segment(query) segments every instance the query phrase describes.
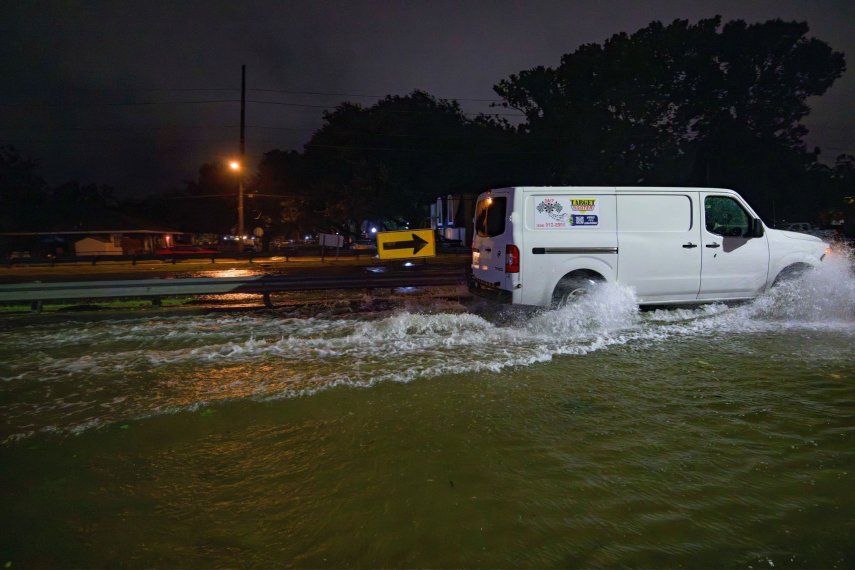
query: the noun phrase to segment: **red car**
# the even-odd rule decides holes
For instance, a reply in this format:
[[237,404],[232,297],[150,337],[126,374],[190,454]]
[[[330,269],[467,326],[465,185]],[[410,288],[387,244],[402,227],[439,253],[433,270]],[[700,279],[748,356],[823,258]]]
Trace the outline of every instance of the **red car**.
[[175,245],[170,247],[156,250],[156,255],[175,256],[175,255],[194,256],[209,255],[219,253],[218,250],[200,246],[190,245]]

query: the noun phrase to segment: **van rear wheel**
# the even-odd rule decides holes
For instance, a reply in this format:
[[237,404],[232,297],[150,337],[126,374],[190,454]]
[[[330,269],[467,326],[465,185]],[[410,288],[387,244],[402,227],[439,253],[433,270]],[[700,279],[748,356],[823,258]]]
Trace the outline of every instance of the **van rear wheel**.
[[567,276],[561,279],[554,290],[552,298],[552,307],[556,308],[570,304],[589,294],[602,280],[589,275],[580,275],[578,276]]

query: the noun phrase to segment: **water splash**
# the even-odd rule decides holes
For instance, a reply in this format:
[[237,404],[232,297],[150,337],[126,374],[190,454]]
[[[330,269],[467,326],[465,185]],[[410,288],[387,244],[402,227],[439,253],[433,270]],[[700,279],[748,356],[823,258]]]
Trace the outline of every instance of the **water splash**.
[[853,255],[850,249],[838,249],[834,254],[830,255],[820,268],[807,272],[798,279],[782,283],[766,294],[758,298],[751,306],[751,313],[755,318],[791,322],[835,324],[845,325],[855,321],[855,278],[853,278]]
[[851,256],[837,255],[822,266],[741,306],[709,305],[699,307],[640,312],[632,289],[605,283],[573,304],[555,310],[543,311],[498,324],[472,313],[431,312],[432,306],[410,304],[411,309],[378,319],[281,318],[265,314],[181,316],[84,323],[72,322],[33,325],[0,332],[0,414],[8,421],[0,433],[0,440],[10,441],[37,432],[77,433],[109,423],[197,408],[208,403],[239,398],[263,399],[304,396],[336,386],[367,387],[382,382],[404,382],[448,374],[492,371],[541,363],[563,355],[580,356],[626,343],[675,342],[689,336],[750,334],[788,329],[827,329],[855,338],[855,286]]
[[571,339],[612,332],[630,328],[639,323],[639,310],[636,295],[631,288],[606,283],[594,288],[590,293],[581,297],[576,301],[560,308],[540,313],[523,324],[528,333],[536,335],[548,334],[558,338]]

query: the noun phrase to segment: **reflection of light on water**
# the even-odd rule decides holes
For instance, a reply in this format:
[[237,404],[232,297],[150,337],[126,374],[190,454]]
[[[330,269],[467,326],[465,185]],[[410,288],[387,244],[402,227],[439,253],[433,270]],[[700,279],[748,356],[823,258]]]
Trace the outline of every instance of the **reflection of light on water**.
[[227,269],[215,270],[200,272],[199,276],[227,278],[232,277],[240,277],[253,276],[258,274],[258,271],[253,269],[246,269],[231,268]]
[[198,295],[196,299],[219,303],[249,302],[258,303],[261,301],[261,295],[256,293],[229,293],[231,294],[209,295]]

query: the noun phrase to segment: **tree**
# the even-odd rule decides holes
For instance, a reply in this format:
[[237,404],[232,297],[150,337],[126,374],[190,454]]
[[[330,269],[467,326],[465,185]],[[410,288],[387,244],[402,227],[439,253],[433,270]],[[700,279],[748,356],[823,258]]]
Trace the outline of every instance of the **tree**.
[[271,150],[265,154],[259,166],[258,171],[251,184],[251,192],[262,194],[252,201],[251,210],[256,220],[262,222],[266,235],[275,234],[296,237],[305,233],[325,229],[319,227],[319,214],[324,208],[322,197],[312,193],[306,174],[306,160],[298,152],[292,151]]
[[386,220],[391,224],[422,224],[426,218],[426,205],[442,194],[480,191],[508,177],[509,166],[496,159],[510,139],[504,125],[481,118],[468,119],[457,102],[437,99],[422,91],[415,91],[407,96],[388,96],[369,108],[346,102],[324,116],[324,124],[305,145],[305,187],[317,204],[323,203],[323,218],[328,223],[343,225],[364,219]]
[[[632,34],[617,33],[602,44],[587,44],[564,56],[557,68],[538,67],[515,74],[494,86],[507,105],[527,115],[522,130],[529,148],[545,151],[533,177],[563,184],[610,184],[731,185],[751,199],[780,194],[791,196],[816,155],[806,151],[802,138],[807,131],[800,122],[809,111],[806,98],[823,94],[845,70],[844,56],[816,38],[807,38],[808,26],[804,23],[775,20],[749,25],[739,20],[722,25],[719,16],[694,23],[679,19],[666,26],[656,21]],[[759,209],[766,210],[770,200],[763,199]]]
[[203,233],[226,233],[237,224],[236,201],[238,180],[225,164],[218,162],[204,163],[199,169],[196,180],[185,181],[183,189],[176,189],[144,200],[140,203],[126,205],[126,207],[135,208],[149,219],[158,220],[160,224],[183,231]]
[[119,205],[114,196],[114,189],[106,185],[82,184],[76,181],[71,181],[49,190],[47,200],[50,206],[41,217],[42,226],[37,229],[55,229],[59,230],[96,229],[102,228],[122,218],[118,215]]
[[46,207],[46,200],[47,184],[38,173],[39,164],[34,160],[21,154],[12,147],[0,147],[0,231],[22,231],[31,230],[40,220]]

